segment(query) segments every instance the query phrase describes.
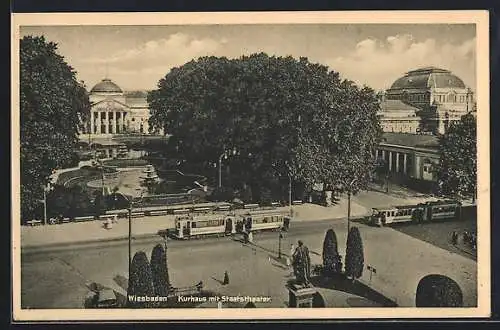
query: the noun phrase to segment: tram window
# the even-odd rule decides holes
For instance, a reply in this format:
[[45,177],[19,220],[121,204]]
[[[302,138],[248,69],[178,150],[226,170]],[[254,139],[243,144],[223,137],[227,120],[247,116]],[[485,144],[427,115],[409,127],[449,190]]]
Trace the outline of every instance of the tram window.
[[191,224],[191,228],[196,228],[196,224],[198,224],[196,222],[192,222]]

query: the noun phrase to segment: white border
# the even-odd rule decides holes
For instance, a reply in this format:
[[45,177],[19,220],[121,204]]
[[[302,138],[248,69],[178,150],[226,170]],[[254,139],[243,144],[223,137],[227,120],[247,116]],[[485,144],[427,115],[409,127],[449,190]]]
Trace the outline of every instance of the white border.
[[[57,321],[90,320],[108,321],[117,320],[211,320],[215,319],[228,320],[235,319],[244,320],[267,319],[271,320],[290,319],[380,318],[432,318],[455,317],[486,317],[490,315],[490,209],[489,80],[489,17],[487,11],[361,11],[356,12],[261,12],[217,13],[66,13],[12,14],[11,64],[12,74],[12,119],[11,123],[12,135],[12,185],[11,189],[13,198],[12,220],[13,314],[14,321]],[[20,249],[19,200],[20,196],[19,179],[20,174],[19,153],[20,142],[19,137],[19,26],[68,25],[164,25],[239,24],[314,24],[312,23],[359,24],[476,24],[477,56],[477,80],[478,136],[478,237],[478,308],[351,308],[291,309],[284,308],[254,309],[170,309],[166,314],[164,310],[87,310],[83,309],[43,310],[22,310],[20,302],[20,274],[21,270]]]

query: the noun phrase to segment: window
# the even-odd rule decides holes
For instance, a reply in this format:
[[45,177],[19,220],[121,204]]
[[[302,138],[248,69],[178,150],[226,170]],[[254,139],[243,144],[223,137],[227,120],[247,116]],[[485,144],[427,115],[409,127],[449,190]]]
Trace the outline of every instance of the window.
[[131,121],[134,122],[135,122],[135,118],[132,118]]

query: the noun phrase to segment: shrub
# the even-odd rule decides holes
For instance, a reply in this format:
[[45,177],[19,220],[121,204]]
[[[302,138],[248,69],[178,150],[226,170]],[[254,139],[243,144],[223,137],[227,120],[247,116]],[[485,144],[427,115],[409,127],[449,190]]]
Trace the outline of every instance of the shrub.
[[[139,250],[134,256],[132,261],[127,292],[127,296],[154,296],[154,288],[152,279],[152,275],[150,265],[147,257],[145,253]],[[136,302],[132,300],[127,299],[128,303],[128,307],[139,308],[146,308],[152,306],[153,304],[149,302]]]
[[326,276],[332,276],[337,273],[341,272],[340,257],[338,252],[338,248],[336,235],[333,229],[329,229],[326,233],[323,245],[323,255],[322,253],[323,261],[323,274]]
[[169,292],[170,287],[166,252],[164,248],[161,244],[157,244],[154,248],[152,252],[151,259],[151,267],[153,283],[156,294],[160,296],[167,296]]
[[436,274],[432,274],[426,276],[421,279],[417,287],[416,298],[416,307],[463,307],[463,295],[460,286],[453,280],[447,276]]
[[345,268],[345,272],[348,277],[355,279],[361,277],[363,272],[364,264],[364,254],[362,241],[360,233],[358,227],[352,227],[348,235],[346,251]]

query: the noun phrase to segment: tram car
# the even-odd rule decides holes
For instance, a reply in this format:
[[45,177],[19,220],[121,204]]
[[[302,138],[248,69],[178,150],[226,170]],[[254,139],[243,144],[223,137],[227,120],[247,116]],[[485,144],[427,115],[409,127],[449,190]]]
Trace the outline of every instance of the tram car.
[[371,217],[370,218],[370,224],[376,226],[382,226],[394,223],[412,222],[417,223],[430,222],[445,219],[455,219],[460,217],[461,203],[457,201],[450,200],[448,201],[442,201],[428,202],[416,205],[397,206],[386,208],[373,208]]
[[240,216],[240,220],[238,220],[236,224],[237,232],[254,232],[270,230],[281,230],[288,231],[290,224],[291,217],[280,214],[273,213],[271,214],[264,214],[248,214]]
[[236,229],[234,225],[234,217],[222,215],[213,214],[211,215],[191,215],[179,216],[175,218],[175,222],[174,237],[181,239],[199,238],[209,236],[222,236],[234,234],[236,233]]

